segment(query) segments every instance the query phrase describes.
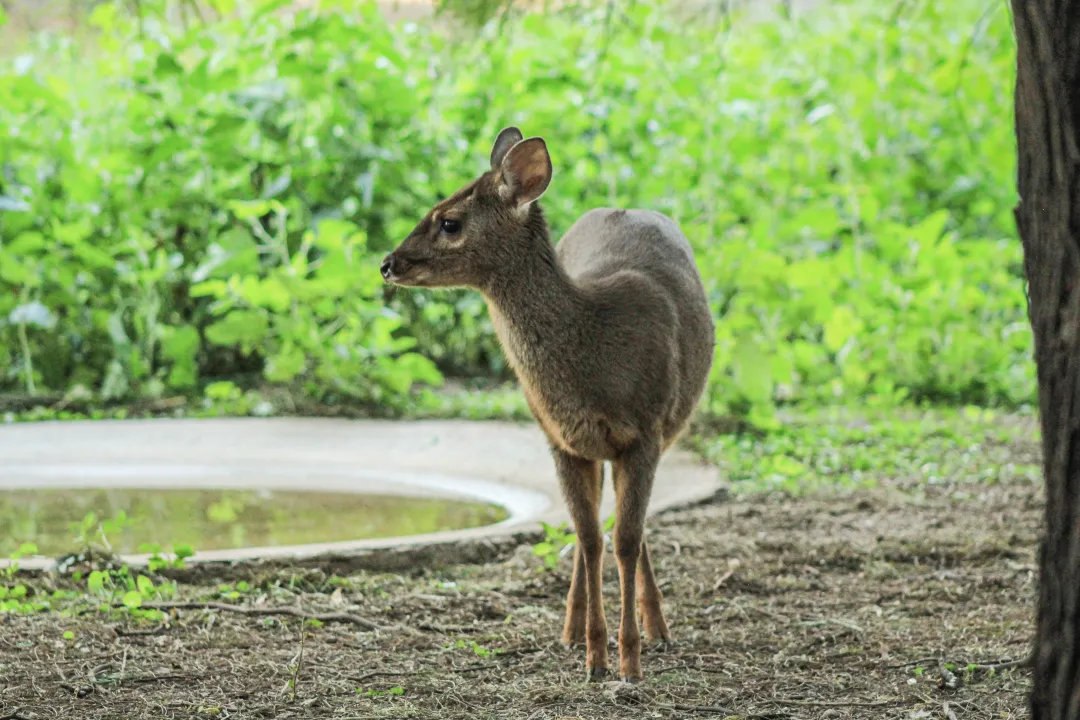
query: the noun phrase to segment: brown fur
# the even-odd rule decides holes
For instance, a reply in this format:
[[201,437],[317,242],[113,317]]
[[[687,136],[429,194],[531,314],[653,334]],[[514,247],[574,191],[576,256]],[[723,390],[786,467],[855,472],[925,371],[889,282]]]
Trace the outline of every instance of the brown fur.
[[617,503],[614,542],[621,584],[620,673],[627,681],[642,677],[636,607],[640,605],[647,639],[669,639],[644,534],[644,520],[657,463],[684,428],[705,387],[713,358],[714,326],[690,244],[673,221],[658,213],[641,210],[595,209],[582,216],[554,247],[537,200],[550,182],[551,166],[545,143],[537,137],[524,140],[515,127],[499,134],[491,154],[491,170],[431,210],[383,264],[384,277],[395,284],[432,287],[464,286],[479,290],[485,298],[500,342],[521,383],[530,408],[548,438],[563,492],[578,535],[574,574],[568,598],[564,640],[569,643],[586,641],[589,677],[602,677],[607,671],[607,636],[601,596],[602,530],[598,516],[604,461],[612,464]]

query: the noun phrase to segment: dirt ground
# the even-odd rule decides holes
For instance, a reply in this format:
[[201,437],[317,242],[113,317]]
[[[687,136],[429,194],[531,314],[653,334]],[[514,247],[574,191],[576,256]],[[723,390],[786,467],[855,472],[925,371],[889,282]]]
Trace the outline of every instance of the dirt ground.
[[[66,618],[54,613],[0,616],[0,718],[130,720],[177,718],[433,718],[599,719],[604,718],[940,718],[954,720],[1026,717],[1029,671],[1022,665],[1032,637],[1035,551],[1041,519],[1042,488],[1028,479],[939,485],[897,480],[873,490],[813,497],[741,496],[666,513],[651,520],[650,540],[675,644],[667,649],[647,648],[644,658],[646,681],[636,686],[585,683],[583,648],[566,649],[559,643],[570,559],[548,572],[526,544],[495,562],[438,569],[417,567],[406,576],[365,573],[331,578],[317,570],[275,570],[244,585],[181,584],[182,598],[240,603],[244,607],[284,607],[311,612],[346,612],[381,626],[378,632],[346,621],[304,626],[298,617],[249,615],[200,609],[172,610],[165,624],[142,624],[86,606]],[[605,591],[609,629],[614,631],[618,611],[613,559],[608,555]],[[1009,448],[1016,463],[1037,462],[1037,447],[1026,439]],[[31,594],[46,592],[70,580],[32,580]],[[223,591],[241,590],[238,599],[223,599]]]

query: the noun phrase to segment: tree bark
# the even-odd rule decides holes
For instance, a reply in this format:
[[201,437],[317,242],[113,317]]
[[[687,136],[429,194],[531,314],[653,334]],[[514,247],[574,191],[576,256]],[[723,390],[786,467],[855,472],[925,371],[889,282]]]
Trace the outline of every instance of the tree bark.
[[1040,568],[1033,688],[1031,704],[1033,720],[1080,719],[1080,450],[1080,136],[1080,0],[1011,0],[1018,49],[1015,100],[1019,202],[1015,214],[1023,246],[1038,379],[1047,506],[1039,560]]

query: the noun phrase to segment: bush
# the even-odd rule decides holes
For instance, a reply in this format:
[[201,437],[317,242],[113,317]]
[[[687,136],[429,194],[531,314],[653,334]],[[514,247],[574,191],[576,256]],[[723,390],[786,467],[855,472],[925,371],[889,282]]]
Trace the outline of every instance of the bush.
[[804,20],[755,23],[715,16],[681,22],[659,0],[496,20],[478,30],[387,26],[369,3],[338,2],[339,8],[274,12],[277,2],[249,2],[233,13],[219,0],[223,16],[183,28],[149,2],[141,25],[110,3],[93,13],[101,33],[94,54],[71,48],[78,62],[58,66],[56,41],[0,67],[0,193],[0,339],[0,386],[65,390],[79,383],[110,398],[191,390],[212,377],[254,374],[323,400],[342,398],[407,408],[414,382],[439,383],[441,371],[472,376],[506,374],[482,301],[472,292],[408,292],[385,301],[377,273],[378,257],[403,237],[430,205],[482,170],[496,131],[511,122],[548,139],[557,171],[544,203],[556,237],[587,208],[607,204],[650,207],[676,217],[694,244],[718,322],[717,355],[705,409],[768,423],[775,402],[865,395],[1006,404],[1030,402],[1035,394],[1018,243],[1013,222],[1012,37],[1003,7],[986,13],[974,0],[903,10],[871,2],[839,3]]

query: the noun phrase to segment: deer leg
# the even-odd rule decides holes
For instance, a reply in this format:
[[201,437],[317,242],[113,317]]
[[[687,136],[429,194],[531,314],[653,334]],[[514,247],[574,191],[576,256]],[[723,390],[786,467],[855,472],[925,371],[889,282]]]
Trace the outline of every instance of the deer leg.
[[[566,616],[563,635],[563,643],[568,646],[585,643],[586,636],[587,585],[585,558],[583,551],[581,541],[575,543],[574,558],[574,568],[570,588],[567,599]],[[585,467],[580,481],[588,484],[590,492],[589,499],[594,507],[598,509],[601,501],[603,478],[603,464],[595,461],[590,468]]]
[[[602,587],[602,567],[603,539],[599,518],[599,505],[593,500],[595,479],[600,472],[599,463],[570,455],[556,448],[553,452],[560,482],[570,515],[574,523],[584,576],[586,660],[587,673],[590,680],[601,680],[607,673],[607,628],[603,610]],[[568,621],[573,617],[573,601],[583,593],[572,586],[567,609]]]
[[621,592],[621,612],[619,636],[620,674],[624,681],[636,681],[643,677],[640,654],[641,640],[636,608],[638,562],[643,555],[644,523],[659,453],[655,446],[638,442],[613,462],[616,496],[616,517],[614,533],[614,548],[619,571]]
[[639,604],[646,637],[649,642],[660,641],[666,642],[670,641],[670,633],[664,617],[661,605],[662,594],[658,587],[651,563],[647,542],[643,540],[641,546],[641,555],[638,562],[637,571],[637,600]]

